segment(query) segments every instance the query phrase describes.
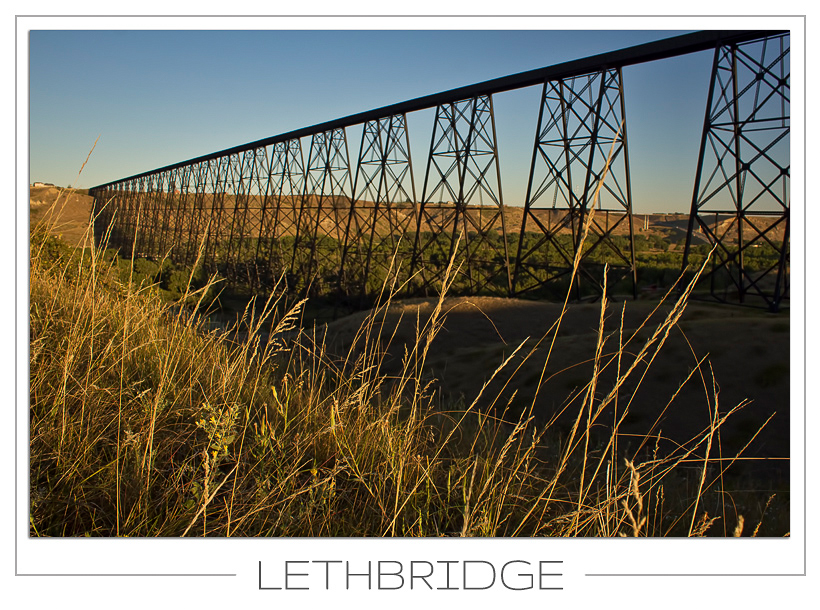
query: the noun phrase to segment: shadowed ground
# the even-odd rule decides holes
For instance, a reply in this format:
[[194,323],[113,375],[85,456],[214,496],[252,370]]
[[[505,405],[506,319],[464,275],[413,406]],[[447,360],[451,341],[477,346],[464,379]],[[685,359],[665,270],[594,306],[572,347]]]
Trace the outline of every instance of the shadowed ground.
[[[712,447],[713,455],[732,456],[750,440],[769,417],[774,416],[744,453],[748,457],[789,458],[789,313],[771,314],[756,310],[693,301],[650,366],[646,365],[654,350],[642,359],[621,389],[617,400],[600,416],[602,438],[607,438],[615,413],[630,407],[620,431],[641,438],[650,431],[671,442],[685,442],[708,427],[714,405],[723,413],[746,400],[748,404],[725,423],[720,432],[721,447]],[[567,431],[581,408],[584,390],[592,375],[600,311],[599,304],[571,304],[562,323],[542,382],[541,378],[552,333],[522,365],[523,357],[555,322],[561,310],[561,304],[486,297],[446,299],[444,327],[432,344],[427,370],[445,405],[455,400],[471,403],[496,368],[526,339],[525,345],[484,391],[479,404],[500,414],[508,405],[513,416],[535,402],[534,414],[544,422],[566,407],[558,422]],[[625,372],[670,307],[665,306],[651,316],[657,302],[628,300],[622,303],[610,303],[606,311],[604,358],[618,351],[622,311],[624,343],[649,315],[650,321],[628,345],[619,367]],[[423,324],[433,311],[433,299],[415,299],[392,304],[385,317],[380,342],[387,351],[385,373],[397,374],[405,348],[413,343],[417,318]],[[336,353],[346,353],[366,313],[358,313],[327,325],[327,342]],[[764,473],[766,477],[789,477],[787,460],[749,461],[747,472]],[[612,389],[618,364],[614,361],[601,375],[595,395],[600,400]],[[676,394],[682,384],[704,356],[705,361]]]

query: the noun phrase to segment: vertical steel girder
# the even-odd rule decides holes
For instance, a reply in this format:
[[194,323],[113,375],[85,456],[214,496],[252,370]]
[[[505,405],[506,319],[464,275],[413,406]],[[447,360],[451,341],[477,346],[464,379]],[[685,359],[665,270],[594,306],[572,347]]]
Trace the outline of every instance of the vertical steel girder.
[[169,253],[170,260],[183,261],[185,254],[185,242],[187,242],[187,233],[185,225],[189,216],[187,209],[188,199],[188,192],[190,177],[190,167],[181,167],[172,172],[172,205],[168,205],[167,227],[167,233],[169,240],[165,245]]
[[[125,256],[129,257],[133,255],[135,233],[137,229],[137,218],[142,199],[143,179],[132,179],[119,184],[116,189],[108,192],[103,198],[109,208],[114,204],[115,210],[115,222],[107,246],[117,248]],[[110,197],[116,192],[116,204]]]
[[476,294],[488,293],[507,296],[511,290],[511,279],[492,100],[490,94],[437,106],[436,115],[421,200],[418,213],[411,265],[415,292],[426,294],[438,290],[449,261],[453,257],[463,262],[452,285],[455,291]]
[[121,218],[115,218],[115,211],[121,206],[119,202],[122,197],[121,191],[126,183],[119,184],[95,191],[91,212],[91,219],[94,243],[95,247],[100,248],[108,246],[118,248],[122,233],[121,226]]
[[204,266],[210,272],[216,271],[221,260],[221,252],[219,248],[223,221],[223,210],[225,203],[225,195],[227,180],[228,159],[224,157],[207,161],[206,178],[206,195],[203,207],[208,215],[207,228],[205,232],[205,255]]
[[348,214],[340,272],[340,291],[342,295],[358,296],[360,305],[376,296],[388,278],[394,277],[401,283],[409,277],[409,261],[412,244],[410,234],[416,229],[415,190],[405,114],[400,114],[366,122],[363,130],[353,189],[354,196]]
[[135,203],[132,226],[134,230],[133,235],[133,251],[135,257],[146,256],[146,252],[145,248],[147,220],[149,216],[149,212],[155,195],[152,190],[152,177],[147,176],[139,179],[139,195]]
[[683,270],[703,258],[695,256],[696,240],[714,248],[711,262],[700,278],[699,287],[708,282],[710,299],[748,304],[747,296],[754,296],[771,311],[778,311],[783,300],[788,298],[789,276],[789,134],[790,80],[789,43],[786,34],[738,44],[716,47],[683,261]]
[[148,176],[146,182],[146,195],[143,199],[140,211],[140,223],[141,229],[137,232],[136,237],[135,249],[142,256],[156,256],[152,246],[154,239],[154,233],[156,229],[156,214],[163,196],[158,183],[162,180],[162,173]]
[[294,246],[302,200],[305,188],[303,155],[300,139],[294,139],[274,144],[270,153],[270,163],[268,173],[268,195],[265,202],[260,227],[260,237],[257,247],[257,257],[266,272],[263,284],[268,287],[273,286],[281,272],[292,267]]
[[[522,219],[513,279],[514,294],[549,294],[550,285],[559,285],[562,292],[572,288],[576,299],[600,295],[603,290],[603,264],[609,264],[609,291],[617,290],[619,282],[635,296],[636,286],[632,208],[623,89],[620,69],[610,69],[583,76],[545,82]],[[597,203],[593,209],[595,191],[602,176],[611,149],[611,160]],[[580,265],[572,287],[568,285],[575,258],[580,249]],[[588,235],[582,243],[585,221],[589,221]]]
[[242,212],[242,208],[245,198],[243,190],[243,169],[248,165],[246,153],[235,153],[224,158],[224,163],[221,167],[221,176],[224,191],[220,211],[220,220],[216,237],[216,247],[219,253],[219,264],[217,268],[227,277],[233,279],[237,277],[236,257],[234,236],[238,218]]
[[264,214],[266,209],[270,186],[269,175],[269,161],[266,148],[262,147],[246,151],[232,158],[230,167],[233,201],[230,232],[227,242],[226,260],[227,264],[226,275],[230,278],[245,282],[254,287],[258,286],[261,279],[260,262],[257,257]]
[[344,229],[352,198],[346,135],[344,128],[340,128],[312,135],[305,177],[304,190],[297,219],[289,281],[290,287],[302,293],[319,294],[327,293],[329,287],[337,289],[344,242]]
[[187,196],[188,203],[186,207],[187,215],[187,229],[184,237],[185,241],[183,260],[185,265],[192,266],[196,263],[200,255],[200,247],[204,245],[205,233],[209,216],[205,209],[207,162],[199,162],[190,167],[189,178],[189,192]]

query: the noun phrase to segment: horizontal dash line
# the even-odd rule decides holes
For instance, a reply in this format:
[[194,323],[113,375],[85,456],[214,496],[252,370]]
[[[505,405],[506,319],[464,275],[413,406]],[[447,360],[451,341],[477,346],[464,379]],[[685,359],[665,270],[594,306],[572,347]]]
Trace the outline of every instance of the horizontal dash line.
[[769,576],[805,576],[805,574],[763,574],[753,573],[755,574],[735,573],[718,574],[710,573],[683,573],[679,574],[663,573],[641,573],[619,574],[591,573],[584,576],[623,577],[650,577],[654,576],[659,577],[669,576],[698,577],[706,577],[710,576],[721,577],[744,576],[762,577]]
[[179,577],[234,577],[238,575],[234,573],[200,573],[147,573],[143,574],[137,573],[96,573],[88,574],[66,573],[17,573],[16,576],[58,576],[71,577],[94,576],[92,577],[107,576],[120,577],[127,576],[156,577],[156,576]]

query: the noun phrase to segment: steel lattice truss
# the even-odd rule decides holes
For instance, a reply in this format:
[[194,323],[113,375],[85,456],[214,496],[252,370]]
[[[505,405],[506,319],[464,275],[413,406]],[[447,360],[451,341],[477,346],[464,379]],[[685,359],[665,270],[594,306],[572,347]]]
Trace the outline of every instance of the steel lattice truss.
[[405,114],[400,114],[370,121],[364,125],[354,185],[354,197],[347,220],[343,257],[340,274],[342,295],[358,295],[361,300],[379,291],[387,278],[394,276],[400,281],[408,280],[410,251],[412,239],[407,237],[416,229],[415,187],[413,178],[408,135]]
[[[315,294],[337,286],[345,239],[344,232],[352,198],[346,136],[344,128],[313,134],[305,176],[305,188],[296,222],[290,271],[290,285],[303,292],[310,286]],[[317,284],[323,280],[329,282],[330,286]]]
[[[464,294],[555,296],[571,288],[575,298],[598,297],[603,291],[603,264],[607,264],[609,291],[636,296],[636,270],[622,66],[709,49],[716,51],[684,259],[695,263],[703,244],[718,245],[706,277],[712,296],[725,301],[757,295],[773,310],[788,296],[789,193],[789,73],[787,32],[732,31],[695,33],[455,89],[269,138],[93,188],[95,242],[118,249],[122,256],[172,261],[190,267],[197,265],[256,291],[270,290],[284,274],[289,288],[303,294],[334,296],[355,305],[369,304],[392,277],[407,295],[437,293],[451,258],[458,269],[451,291]],[[542,88],[524,208],[504,206],[493,102],[493,94],[527,86]],[[428,108],[436,110],[421,192],[417,199],[407,113]],[[347,129],[359,126],[362,136],[353,164],[348,151]],[[774,251],[778,263],[761,268],[755,254]],[[572,286],[568,283],[576,256],[581,261]],[[585,222],[590,230],[582,241]]]
[[[515,268],[515,285],[518,293],[535,292],[562,279],[568,281],[577,254],[580,249],[580,263],[573,287],[577,298],[602,293],[603,264],[610,266],[610,286],[627,277],[631,280],[630,292],[635,291],[635,263],[623,95],[620,69],[615,69],[545,83],[521,229]],[[588,234],[584,240],[584,225],[588,222]],[[609,166],[605,178],[604,172],[609,158]],[[601,189],[596,188],[604,177]]]
[[262,286],[271,287],[277,280],[277,272],[291,268],[293,248],[305,186],[304,161],[300,139],[293,139],[277,143],[271,147],[270,164],[268,171],[268,194],[260,223],[260,234],[257,249],[257,259],[264,276],[261,280]]
[[507,295],[511,289],[509,267],[492,103],[491,96],[480,96],[475,98],[438,106],[418,218],[412,261],[412,272],[418,272],[421,281],[418,286],[422,291],[439,283],[452,256],[463,263],[458,270],[469,293],[487,292]]
[[[702,284],[708,283],[710,296],[720,301],[745,303],[749,294],[761,297],[771,311],[777,311],[783,299],[788,297],[789,235],[789,79],[789,49],[787,37],[782,35],[739,44],[724,45],[716,48],[708,103],[699,159],[683,266],[686,270],[696,236],[715,246],[710,267],[702,278]],[[756,264],[757,250],[768,250],[776,254],[774,263]]]

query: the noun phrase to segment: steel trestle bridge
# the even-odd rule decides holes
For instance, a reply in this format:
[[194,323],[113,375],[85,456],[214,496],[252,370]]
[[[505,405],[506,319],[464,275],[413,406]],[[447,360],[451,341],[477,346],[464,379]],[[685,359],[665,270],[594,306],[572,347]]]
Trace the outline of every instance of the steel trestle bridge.
[[[608,290],[637,297],[638,282],[622,69],[627,66],[712,49],[714,57],[681,270],[685,272],[705,248],[715,250],[700,282],[700,295],[723,302],[744,303],[777,311],[789,294],[789,33],[785,31],[737,31],[697,32],[512,75],[419,98],[278,135],[93,187],[94,240],[130,257],[165,258],[190,267],[199,260],[205,269],[264,292],[284,273],[291,291],[330,295],[355,305],[369,305],[389,277],[397,277],[404,296],[436,293],[452,257],[459,267],[453,286],[455,293],[546,297],[570,290],[576,299],[601,295],[604,264],[608,265]],[[542,87],[524,207],[504,205],[492,95],[531,86]],[[407,122],[408,112],[436,109],[422,183],[415,183]],[[350,156],[346,128],[362,128],[357,154]],[[593,199],[611,150],[611,161],[593,210]],[[576,255],[581,265],[570,285]]]

